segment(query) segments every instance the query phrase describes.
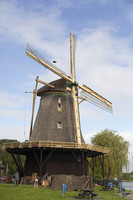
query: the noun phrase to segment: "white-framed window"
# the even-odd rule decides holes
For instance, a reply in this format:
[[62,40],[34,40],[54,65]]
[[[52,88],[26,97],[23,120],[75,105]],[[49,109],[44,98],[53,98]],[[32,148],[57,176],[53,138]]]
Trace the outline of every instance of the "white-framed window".
[[62,128],[62,123],[63,122],[59,121],[57,123],[57,128]]

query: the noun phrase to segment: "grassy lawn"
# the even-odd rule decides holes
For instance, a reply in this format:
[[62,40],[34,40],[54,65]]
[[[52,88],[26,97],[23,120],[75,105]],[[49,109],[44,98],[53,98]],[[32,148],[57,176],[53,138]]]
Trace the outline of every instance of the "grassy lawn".
[[[70,197],[78,196],[78,192],[76,191],[74,192],[66,191],[64,198],[62,194],[62,191],[54,191],[49,189],[45,189],[41,186],[40,185],[38,189],[34,189],[32,185],[19,185],[19,188],[14,188],[12,184],[2,184],[1,182],[0,187],[0,200],[44,200],[65,200],[70,199]],[[94,191],[99,194],[98,195],[97,199],[112,200],[121,200],[125,198],[118,196],[118,189],[115,190],[117,191],[103,191],[102,192],[101,187],[98,186],[94,188]]]

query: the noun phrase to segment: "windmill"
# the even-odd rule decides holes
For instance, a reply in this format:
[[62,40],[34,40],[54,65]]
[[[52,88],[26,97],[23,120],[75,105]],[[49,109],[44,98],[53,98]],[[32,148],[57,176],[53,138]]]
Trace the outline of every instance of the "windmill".
[[[26,54],[33,59],[42,65],[46,68],[53,72],[62,78],[69,83],[69,88],[66,88],[65,92],[69,91],[71,93],[73,100],[73,104],[74,118],[76,130],[76,141],[79,145],[80,144],[82,143],[82,138],[80,125],[79,112],[79,105],[78,100],[80,97],[81,101],[80,103],[85,100],[97,106],[110,112],[112,112],[112,103],[94,91],[85,85],[82,85],[82,86],[76,82],[75,77],[75,51],[77,38],[71,33],[70,34],[70,49],[71,69],[71,77],[66,75],[66,73],[61,70],[54,65],[54,64],[50,62],[41,55],[34,49],[29,45],[27,45]],[[36,87],[34,93],[33,109],[32,116],[30,133],[30,137],[32,134],[33,114],[34,114],[35,100],[37,92],[37,83],[39,82],[43,84],[47,85],[52,88],[56,87],[52,84],[52,83],[48,85],[48,84],[42,81],[40,81],[37,77],[36,82]],[[81,94],[79,97],[78,94],[78,89],[81,89]]]
[[[61,70],[54,64],[50,62],[42,56],[34,49],[29,45],[27,45],[26,54],[49,70],[58,75],[60,79],[47,83],[39,79],[39,77],[36,78],[36,84],[35,89],[33,93],[33,105],[29,140],[21,143],[5,143],[2,148],[12,155],[18,169],[21,174],[30,177],[33,173],[37,173],[41,178],[47,171],[49,175],[60,175],[60,174],[81,176],[88,174],[88,162],[87,158],[90,157],[94,158],[98,156],[103,156],[103,163],[104,161],[104,154],[108,154],[110,151],[108,148],[87,144],[86,145],[82,135],[80,126],[79,107],[80,102],[87,101],[97,106],[110,112],[112,112],[112,103],[85,85],[81,85],[76,82],[75,75],[75,54],[76,42],[77,38],[70,32],[70,48],[71,70],[71,76],[67,76],[66,73]],[[41,97],[38,111],[35,122],[33,128],[33,121],[35,105],[36,95]],[[25,155],[26,159],[25,166],[22,168],[21,155]],[[37,90],[38,82],[43,84],[44,86]],[[78,94],[78,90],[82,90],[80,96]],[[101,161],[102,169],[104,165]],[[79,98],[81,100],[79,103]]]

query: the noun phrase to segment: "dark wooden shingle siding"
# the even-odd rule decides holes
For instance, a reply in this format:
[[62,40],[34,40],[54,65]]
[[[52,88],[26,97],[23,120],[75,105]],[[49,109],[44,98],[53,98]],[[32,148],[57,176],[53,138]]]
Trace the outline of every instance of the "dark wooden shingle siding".
[[[76,131],[74,118],[73,99],[71,95],[51,94],[47,94],[49,95],[42,96],[40,102],[40,104],[38,112],[32,134],[30,138],[30,140],[39,140],[52,141],[71,142],[76,142]],[[62,107],[61,111],[58,111],[58,100],[59,96],[61,97],[61,101]],[[58,122],[61,122],[62,126],[62,128],[58,128]]]
[[[77,142],[77,138],[75,123],[74,104],[72,94],[66,92],[66,82],[64,79],[60,79],[49,83],[56,86],[55,87],[54,89],[47,86],[45,86],[39,89],[37,93],[41,97],[39,109],[37,114],[34,126],[31,137],[28,139],[31,141],[37,141],[42,140],[47,141],[68,142]],[[59,110],[58,104],[60,100],[61,102],[61,109]],[[82,141],[84,144],[84,140],[81,134]]]

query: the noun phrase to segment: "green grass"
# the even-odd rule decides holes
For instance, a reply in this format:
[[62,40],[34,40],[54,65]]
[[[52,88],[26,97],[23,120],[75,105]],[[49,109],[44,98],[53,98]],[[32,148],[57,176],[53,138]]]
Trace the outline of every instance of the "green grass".
[[101,186],[98,186],[94,188],[94,190],[98,195],[97,199],[100,198],[98,199],[111,200],[124,200],[125,199],[122,195],[122,198],[119,194],[119,192],[118,188],[113,189],[115,190],[107,191],[103,191]]
[[[66,192],[63,198],[62,191],[54,191],[49,189],[45,189],[41,186],[40,185],[38,189],[34,189],[32,185],[19,185],[19,188],[14,188],[12,184],[2,184],[1,182],[0,187],[0,200],[66,200],[71,197],[78,196],[78,192],[76,190],[75,192],[67,191]],[[94,191],[99,194],[98,195],[97,199],[112,200],[121,200],[125,198],[119,196],[118,193],[118,189],[115,191],[102,191],[100,186],[98,186],[94,188]]]

